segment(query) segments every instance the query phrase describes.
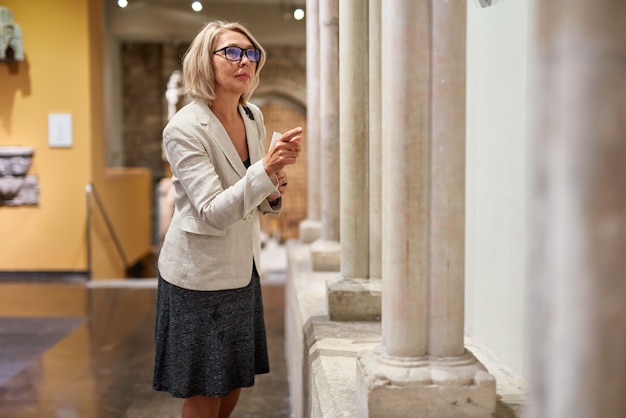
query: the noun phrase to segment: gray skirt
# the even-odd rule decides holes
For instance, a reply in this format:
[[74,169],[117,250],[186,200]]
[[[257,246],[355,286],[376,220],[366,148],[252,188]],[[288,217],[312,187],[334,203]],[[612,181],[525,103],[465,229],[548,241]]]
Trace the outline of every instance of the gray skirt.
[[155,328],[155,358],[153,390],[169,392],[173,397],[184,398],[200,395],[215,397],[224,397],[236,388],[249,387],[254,384],[255,375],[269,373],[269,366],[260,279],[254,266],[251,281],[245,288],[214,291],[198,291],[181,288],[166,281],[159,274]]

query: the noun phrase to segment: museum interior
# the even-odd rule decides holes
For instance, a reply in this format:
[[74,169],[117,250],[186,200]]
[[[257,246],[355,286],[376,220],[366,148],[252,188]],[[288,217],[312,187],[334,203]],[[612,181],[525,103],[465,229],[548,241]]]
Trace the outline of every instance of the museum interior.
[[302,126],[302,152],[297,164],[287,167],[290,186],[279,217],[261,216],[261,279],[271,370],[243,392],[232,418],[378,417],[619,418],[626,417],[626,202],[623,184],[626,180],[626,5],[619,0],[589,2],[485,0],[1,0],[0,13],[0,418],[101,418],[180,417],[182,400],[152,389],[158,255],[173,212],[171,172],[162,152],[162,132],[169,119],[187,102],[180,75],[182,59],[191,41],[208,20],[243,22],[264,47],[268,58],[251,101],[262,110],[269,145],[271,133]]

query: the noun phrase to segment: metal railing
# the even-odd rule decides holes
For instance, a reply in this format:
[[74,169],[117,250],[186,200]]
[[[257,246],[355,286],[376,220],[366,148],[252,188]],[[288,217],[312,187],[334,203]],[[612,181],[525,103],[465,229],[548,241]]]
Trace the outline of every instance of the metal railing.
[[130,267],[129,264],[128,259],[125,253],[111,221],[101,200],[93,184],[87,182],[86,189],[87,221],[86,235],[87,233],[87,266],[88,276],[91,280],[92,272],[92,260],[91,233],[92,223],[92,200],[95,202],[102,216],[108,231],[112,238],[117,251],[124,265],[125,272]]

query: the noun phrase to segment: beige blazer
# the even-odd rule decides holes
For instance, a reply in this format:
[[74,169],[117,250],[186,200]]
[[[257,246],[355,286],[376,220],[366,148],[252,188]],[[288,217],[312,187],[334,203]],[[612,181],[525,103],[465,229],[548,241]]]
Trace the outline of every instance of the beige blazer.
[[254,120],[250,119],[242,107],[238,107],[245,125],[251,166],[246,169],[222,124],[205,103],[199,100],[194,100],[177,112],[163,131],[163,142],[166,156],[171,166],[175,200],[175,210],[158,258],[159,273],[166,281],[183,288],[197,290],[218,290],[245,287],[251,279],[253,260],[260,269],[260,225],[258,213],[279,214],[280,203],[273,209],[267,201],[268,194],[279,194],[275,176],[269,177],[265,171],[262,160],[264,153],[262,142],[266,133],[261,112],[256,106],[249,104]]

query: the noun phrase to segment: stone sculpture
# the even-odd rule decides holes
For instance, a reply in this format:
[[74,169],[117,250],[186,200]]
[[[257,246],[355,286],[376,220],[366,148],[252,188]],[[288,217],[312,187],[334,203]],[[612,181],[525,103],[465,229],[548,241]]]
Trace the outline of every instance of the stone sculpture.
[[169,121],[180,108],[184,102],[183,98],[184,94],[183,82],[182,73],[180,70],[175,70],[170,76],[167,85],[167,89],[165,95],[166,99],[168,103],[168,119]]
[[0,146],[0,206],[9,206],[32,205],[38,204],[38,182],[36,176],[29,176],[27,173],[31,166],[34,153],[34,147],[16,146]]
[[0,6],[0,61],[24,61],[24,52],[22,42],[22,33],[19,25],[13,21],[13,15],[11,10],[5,7]]

